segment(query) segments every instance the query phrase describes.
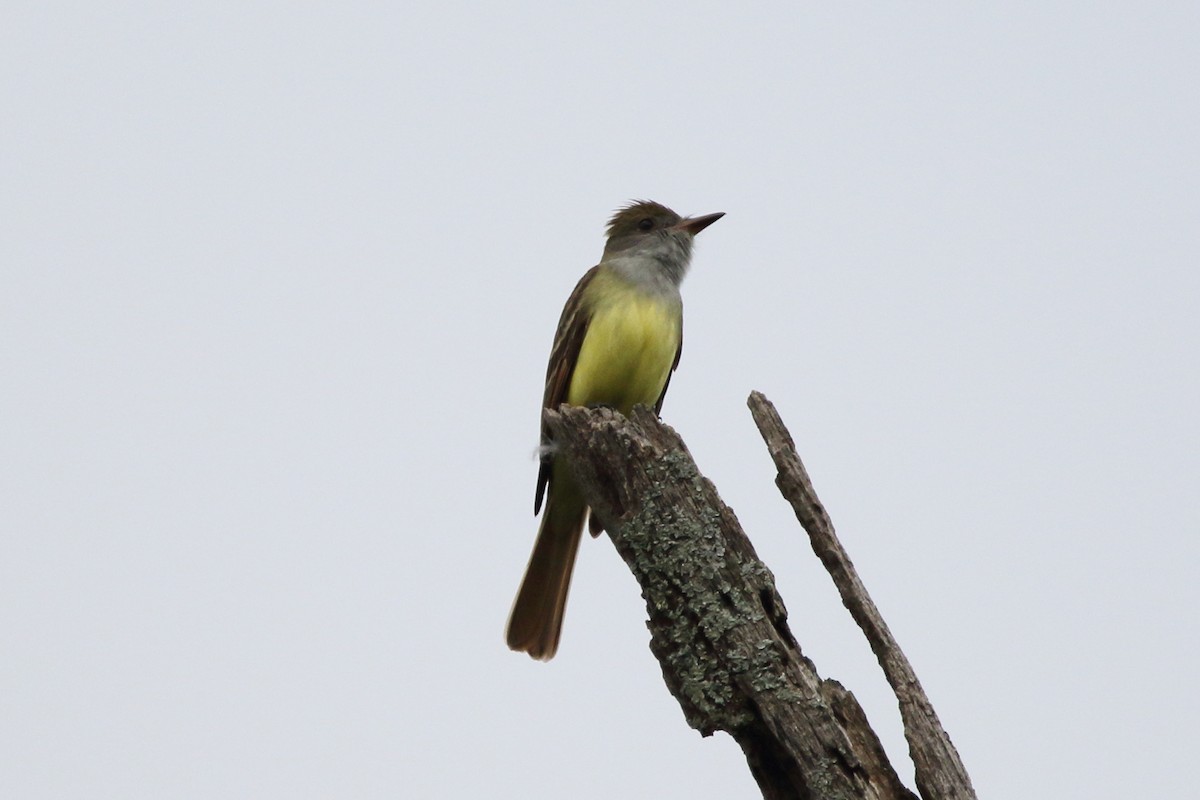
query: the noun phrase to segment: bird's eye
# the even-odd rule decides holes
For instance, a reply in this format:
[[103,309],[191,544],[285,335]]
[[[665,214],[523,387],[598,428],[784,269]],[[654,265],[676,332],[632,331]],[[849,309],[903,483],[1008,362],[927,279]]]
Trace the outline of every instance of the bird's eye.
[[638,223],[638,227],[640,230],[647,231],[651,230],[654,226],[654,222],[652,218],[642,218]]

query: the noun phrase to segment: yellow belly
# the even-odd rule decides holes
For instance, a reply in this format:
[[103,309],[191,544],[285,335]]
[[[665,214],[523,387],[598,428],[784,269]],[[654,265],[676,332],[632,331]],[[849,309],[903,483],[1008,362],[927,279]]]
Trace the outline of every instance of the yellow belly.
[[652,406],[657,402],[669,377],[680,343],[680,309],[678,305],[632,291],[610,292],[595,308],[577,360],[567,395],[567,402],[573,405],[607,405],[627,415],[636,403]]

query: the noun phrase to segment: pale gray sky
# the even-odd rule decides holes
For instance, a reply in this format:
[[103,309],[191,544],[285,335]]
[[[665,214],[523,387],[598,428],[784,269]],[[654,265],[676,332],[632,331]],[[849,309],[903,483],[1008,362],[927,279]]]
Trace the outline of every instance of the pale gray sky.
[[743,401],[756,388],[777,403],[853,558],[927,688],[983,797],[1183,797],[1193,791],[1200,550],[1199,322],[1200,16],[1196,3],[917,4],[453,3],[8,4],[0,15],[0,418],[0,696],[0,796],[18,798],[756,797],[756,788],[733,741],[688,730],[649,650],[638,588],[606,540],[584,542],[559,656],[546,666],[506,650],[501,632],[537,526],[532,511],[540,385],[557,315],[576,279],[599,258],[605,217],[629,198],[654,198],[684,213],[727,212],[701,236],[687,283],[684,357],[664,409],[772,568],[806,654],[857,694],[906,780],[912,780],[893,697],[783,500]]

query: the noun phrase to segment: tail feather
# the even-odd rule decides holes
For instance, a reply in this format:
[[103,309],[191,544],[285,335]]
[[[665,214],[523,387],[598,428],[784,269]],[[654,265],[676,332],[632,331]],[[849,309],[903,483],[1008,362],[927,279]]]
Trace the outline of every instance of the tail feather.
[[538,535],[522,582],[509,617],[506,636],[508,646],[515,651],[524,651],[537,660],[550,660],[557,650],[572,572],[588,509],[574,490],[560,482],[558,486],[552,485]]

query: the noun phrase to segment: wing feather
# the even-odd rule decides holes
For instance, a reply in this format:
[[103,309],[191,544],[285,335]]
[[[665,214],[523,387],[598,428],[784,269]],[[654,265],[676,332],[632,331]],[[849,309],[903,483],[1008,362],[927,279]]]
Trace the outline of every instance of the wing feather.
[[683,335],[683,317],[681,308],[679,316],[678,329],[679,343],[671,369],[668,374],[661,392],[654,407],[656,414],[661,414],[661,410],[671,378],[680,361],[682,351]]
[[[558,325],[547,368],[543,404],[543,408],[557,409],[566,400],[575,365],[591,318],[590,310],[584,307],[583,298],[584,291],[597,274],[598,266],[588,270],[575,286],[564,307]],[[540,465],[535,498],[535,515],[539,513],[550,478],[553,462],[550,434],[543,422],[541,428],[541,447]]]

